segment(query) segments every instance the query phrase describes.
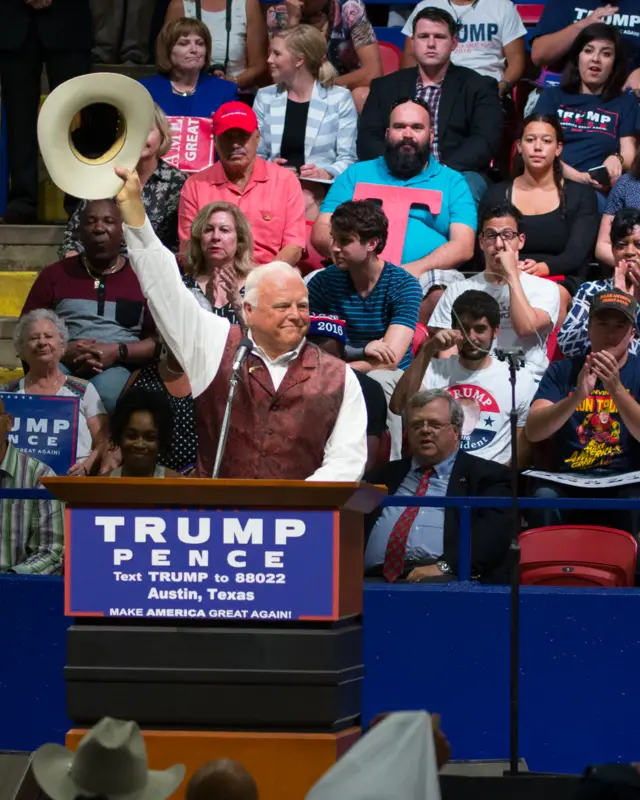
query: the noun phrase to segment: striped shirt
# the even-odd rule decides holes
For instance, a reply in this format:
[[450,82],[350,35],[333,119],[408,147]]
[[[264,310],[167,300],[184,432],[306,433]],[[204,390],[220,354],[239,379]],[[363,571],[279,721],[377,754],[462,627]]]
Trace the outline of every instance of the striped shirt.
[[[386,262],[385,266],[371,292],[364,297],[358,293],[348,271],[332,265],[317,273],[308,283],[310,309],[312,313],[336,315],[346,321],[348,345],[358,348],[365,347],[369,342],[383,338],[389,326],[393,324],[403,325],[415,331],[422,299],[422,290],[417,279],[401,268]],[[411,346],[399,364],[399,369],[405,369],[411,362]]]
[[[0,499],[0,572],[11,571],[22,574],[61,574],[64,546],[63,503],[55,499]],[[0,489],[41,489],[40,478],[55,476],[54,472],[43,463],[17,450],[11,443],[7,441],[7,450],[0,467]]]
[[443,81],[436,84],[423,85],[419,75],[418,76],[415,93],[415,97],[425,102],[429,109],[431,118],[431,127],[433,131],[433,141],[431,151],[434,158],[439,162],[440,158],[438,142],[439,142],[438,131],[439,106],[442,90]]

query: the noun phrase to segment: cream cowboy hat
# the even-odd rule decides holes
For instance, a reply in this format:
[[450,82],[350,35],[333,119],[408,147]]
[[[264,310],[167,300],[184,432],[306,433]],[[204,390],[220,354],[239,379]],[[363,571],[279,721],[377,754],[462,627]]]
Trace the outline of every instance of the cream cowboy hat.
[[[112,73],[93,73],[69,80],[57,87],[45,100],[38,118],[38,139],[44,162],[53,182],[63,191],[73,196],[90,200],[112,197],[122,188],[122,182],[114,172],[114,166],[130,169],[135,168],[154,122],[154,105],[150,94],[140,83],[123,75]],[[119,113],[118,129],[115,141],[106,153],[95,159],[89,159],[80,154],[72,142],[71,133],[73,120],[83,108],[96,103],[104,103],[115,107]]]
[[74,753],[59,744],[45,744],[34,753],[32,764],[33,773],[38,784],[51,800],[73,800],[80,796],[86,797],[99,796],[108,800],[165,800],[176,790],[183,780],[185,772],[185,765],[175,765],[163,771],[148,770],[146,747],[138,725],[134,722],[127,722],[105,717],[86,733]]

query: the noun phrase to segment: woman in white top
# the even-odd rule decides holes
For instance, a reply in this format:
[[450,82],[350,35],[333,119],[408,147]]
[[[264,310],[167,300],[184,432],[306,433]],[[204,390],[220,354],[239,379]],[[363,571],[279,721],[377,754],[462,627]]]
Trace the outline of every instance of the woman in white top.
[[[211,63],[214,67],[215,76],[235,82],[241,90],[247,91],[259,83],[260,79],[265,75],[268,46],[268,38],[266,24],[260,6],[259,0],[202,0],[198,3],[194,0],[170,0],[164,22],[184,17],[197,19],[199,9],[202,21],[209,28],[212,39]],[[226,25],[228,4],[231,9],[231,22],[229,32]]]
[[[289,30],[277,32],[273,37],[268,62],[274,85],[260,89],[255,97],[254,110],[258,119],[260,138],[257,152],[258,156],[295,170],[300,178],[307,203],[307,220],[317,218],[317,203],[326,192],[327,184],[356,162],[357,111],[349,89],[334,84],[337,73],[326,57],[327,43],[322,33],[311,25],[300,25]],[[314,201],[310,209],[310,198]]]
[[65,374],[60,368],[60,360],[65,351],[68,341],[68,331],[65,323],[50,309],[35,309],[19,319],[14,332],[14,342],[19,357],[28,364],[29,370],[26,376],[3,387],[2,391],[29,394],[75,397],[79,399],[79,417],[76,459],[68,474],[76,476],[86,475],[96,471],[107,445],[108,437],[108,418],[102,402],[94,386],[87,381]]

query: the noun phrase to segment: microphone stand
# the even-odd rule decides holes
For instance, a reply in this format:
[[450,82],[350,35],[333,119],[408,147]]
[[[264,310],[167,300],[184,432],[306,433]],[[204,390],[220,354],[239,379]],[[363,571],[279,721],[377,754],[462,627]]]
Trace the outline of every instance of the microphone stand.
[[228,436],[232,407],[239,379],[239,370],[234,370],[230,380],[230,387],[224,414],[222,423],[220,433],[212,475],[212,479],[217,479],[219,474]]
[[511,388],[510,430],[511,434],[511,479],[512,501],[512,539],[509,551],[510,575],[510,769],[505,774],[511,777],[518,777],[519,749],[519,648],[520,561],[520,549],[518,539],[520,532],[520,517],[518,497],[517,435],[516,374],[518,370],[524,366],[524,350],[520,348],[496,348],[496,356],[499,360],[508,362]]

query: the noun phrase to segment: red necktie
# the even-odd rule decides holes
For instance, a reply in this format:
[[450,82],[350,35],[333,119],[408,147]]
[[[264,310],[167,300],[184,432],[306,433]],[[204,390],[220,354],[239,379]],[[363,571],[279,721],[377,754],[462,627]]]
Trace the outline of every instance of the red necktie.
[[[405,508],[395,524],[389,537],[386,549],[383,570],[383,576],[390,582],[395,582],[402,574],[404,567],[404,560],[407,542],[410,530],[420,508],[419,506],[411,506]],[[432,467],[424,470],[418,487],[414,496],[423,496],[427,494],[430,478],[436,473]]]

